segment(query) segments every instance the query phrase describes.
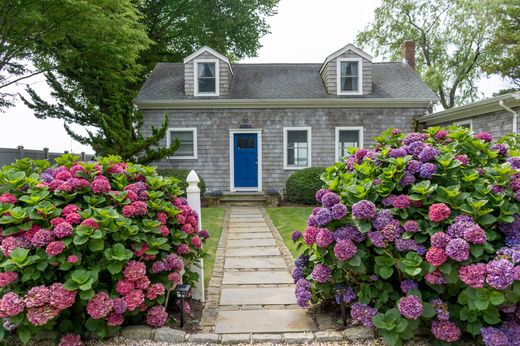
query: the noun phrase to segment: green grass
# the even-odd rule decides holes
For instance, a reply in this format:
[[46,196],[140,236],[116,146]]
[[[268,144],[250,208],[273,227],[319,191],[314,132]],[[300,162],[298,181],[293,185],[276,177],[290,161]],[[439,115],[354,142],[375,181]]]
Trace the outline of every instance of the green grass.
[[273,223],[280,233],[286,245],[295,259],[300,254],[291,238],[292,233],[296,230],[303,231],[306,226],[307,219],[312,211],[313,207],[281,207],[277,208],[268,208],[267,212]]
[[215,256],[216,250],[223,228],[223,224],[225,213],[225,209],[221,208],[202,208],[202,229],[207,230],[210,236],[204,245],[206,250],[209,255],[208,257],[204,259],[204,274],[205,286],[207,289],[212,274],[215,261]]

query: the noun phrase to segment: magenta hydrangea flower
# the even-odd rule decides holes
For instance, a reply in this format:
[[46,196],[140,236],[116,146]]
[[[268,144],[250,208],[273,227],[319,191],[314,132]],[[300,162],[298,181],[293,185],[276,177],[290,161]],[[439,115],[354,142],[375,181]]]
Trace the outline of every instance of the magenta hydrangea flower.
[[4,318],[14,316],[19,314],[23,312],[25,307],[24,300],[19,297],[16,293],[12,292],[7,292],[0,300],[0,318]]
[[344,261],[349,259],[356,255],[357,251],[357,248],[355,244],[350,240],[339,240],[341,241],[337,242],[334,248],[334,253],[336,257],[337,258]]
[[474,225],[466,229],[463,234],[464,239],[469,242],[475,244],[482,244],[486,242],[486,234],[484,230],[479,226],[475,223]]
[[373,328],[374,326],[372,322],[372,318],[378,313],[377,309],[371,307],[367,305],[359,303],[354,303],[351,307],[351,317],[355,320],[361,322],[364,327],[369,328]]
[[439,320],[433,320],[432,323],[432,332],[437,339],[443,341],[449,342],[453,342],[458,341],[461,335],[461,331],[457,325],[451,321]]
[[54,308],[49,305],[45,305],[39,307],[29,308],[26,315],[28,322],[36,326],[41,326],[46,324],[52,319],[58,315],[60,311],[58,309]]
[[330,268],[323,264],[317,264],[314,268],[314,269],[312,273],[312,277],[316,282],[320,283],[324,283],[328,281],[331,275],[331,271]]
[[360,220],[370,220],[374,218],[376,214],[376,207],[374,203],[370,201],[366,200],[363,200],[353,204],[352,209],[352,216],[357,219]]
[[70,291],[65,289],[63,283],[53,283],[49,288],[50,294],[49,301],[49,305],[61,311],[70,308],[75,303],[77,291]]
[[157,328],[161,327],[165,324],[168,317],[168,314],[163,306],[159,305],[154,306],[148,310],[146,319],[146,323],[152,327]]
[[132,203],[132,205],[135,209],[135,215],[139,216],[143,216],[147,214],[148,210],[147,209],[147,205],[145,202],[141,201],[136,201]]
[[413,319],[413,320],[417,319],[422,315],[423,311],[423,306],[421,300],[417,296],[411,295],[402,298],[397,302],[398,309],[402,316],[409,319]]
[[50,295],[50,291],[47,287],[43,286],[35,286],[30,289],[27,293],[25,297],[25,304],[27,308],[38,307],[42,306],[49,303]]
[[438,266],[442,265],[446,261],[448,257],[444,250],[445,249],[433,247],[426,252],[426,258],[427,262],[434,266]]
[[121,295],[123,296],[129,293],[134,290],[134,284],[133,282],[126,279],[121,279],[123,280],[118,280],[116,283],[116,292]]
[[171,272],[173,273],[168,274],[168,280],[172,282],[175,285],[180,283],[181,282],[181,278],[180,274],[176,272]]
[[30,243],[26,240],[22,238],[10,236],[8,236],[2,240],[2,242],[0,246],[0,249],[4,255],[6,257],[10,256],[11,251],[15,250],[17,248],[28,248],[30,247]]
[[18,279],[18,273],[14,272],[1,272],[0,275],[0,288],[2,288],[14,282]]
[[446,233],[442,232],[437,232],[431,236],[430,241],[432,247],[444,249],[451,239]]
[[319,229],[319,231],[317,234],[316,239],[316,243],[319,247],[324,248],[328,247],[334,240],[334,238],[333,233],[328,230],[329,229],[321,228],[323,229]]
[[90,299],[87,304],[87,313],[94,319],[98,319],[105,318],[111,311],[113,307],[113,301],[106,292],[99,292]]
[[139,289],[144,290],[148,288],[151,282],[147,276],[144,276],[133,283],[136,289]]
[[331,208],[335,205],[339,203],[340,203],[340,199],[338,195],[336,193],[332,192],[327,192],[322,196],[321,201],[322,205],[326,208]]
[[98,229],[99,227],[98,223],[93,219],[92,218],[88,218],[81,222],[80,226],[89,227],[94,229]]
[[12,194],[6,192],[1,195],[0,196],[0,203],[13,204],[15,204],[17,201],[17,197]]
[[476,288],[480,288],[484,287],[486,276],[486,265],[482,263],[477,263],[459,267],[459,277],[462,282],[471,287]]
[[65,244],[61,241],[51,241],[47,246],[45,252],[46,250],[47,255],[52,256],[56,256],[62,253],[65,248]]
[[110,326],[119,326],[123,324],[124,322],[124,317],[122,314],[118,314],[114,312],[113,312],[109,314],[106,319],[107,321],[107,325]]
[[127,263],[124,269],[123,273],[125,278],[130,281],[136,281],[146,276],[146,265],[143,263],[132,260]]
[[55,226],[55,227],[53,231],[55,236],[58,238],[63,238],[71,235],[73,231],[73,229],[72,225],[68,222],[62,222]]
[[428,215],[430,220],[438,223],[443,221],[447,219],[451,214],[451,210],[446,204],[442,203],[435,203],[430,206],[429,209]]
[[150,300],[154,300],[159,296],[161,296],[165,294],[165,287],[163,284],[159,283],[156,283],[149,286],[146,293],[146,298]]
[[36,231],[31,239],[31,244],[36,247],[44,247],[54,240],[55,237],[52,231],[43,229],[39,229],[41,230]]
[[133,311],[139,307],[140,305],[144,303],[145,296],[142,290],[133,290],[123,297],[127,303],[127,310],[129,311]]
[[319,229],[315,227],[311,226],[308,226],[304,231],[304,235],[303,235],[305,243],[310,246],[313,245],[316,241],[316,237],[319,231]]
[[133,217],[136,213],[136,209],[135,208],[132,204],[127,204],[129,205],[124,205],[121,212],[123,216],[129,218]]
[[447,137],[448,133],[446,130],[440,130],[435,133],[434,138],[438,140],[441,140]]
[[61,337],[61,338],[58,346],[83,346],[80,335],[71,334],[67,334]]
[[167,256],[164,260],[165,264],[165,267],[167,271],[182,271],[184,268],[184,264],[181,258],[180,258],[175,254],[172,253]]
[[405,195],[399,195],[394,199],[392,204],[394,208],[399,209],[406,209],[410,207],[410,200],[409,196]]
[[180,255],[185,255],[189,253],[190,251],[189,246],[185,244],[180,244],[177,248],[176,252]]
[[454,159],[458,161],[464,166],[466,166],[470,164],[470,161],[467,155],[463,155],[459,154],[460,155],[455,155]]
[[398,220],[393,220],[383,228],[381,232],[384,238],[390,241],[393,241],[399,238],[402,233],[403,230]]
[[427,282],[432,285],[439,285],[446,284],[446,279],[445,279],[443,274],[439,270],[435,270],[435,271],[426,274],[425,277],[426,282]]
[[73,225],[76,225],[80,223],[81,222],[81,218],[80,214],[76,213],[71,213],[67,215],[65,219],[66,221],[67,222]]
[[94,179],[90,185],[90,186],[92,190],[95,194],[101,194],[110,192],[111,188],[109,180],[105,177],[101,175],[97,175]]
[[452,259],[456,261],[460,262],[464,261],[468,259],[470,254],[469,251],[470,247],[468,243],[463,239],[457,238],[459,239],[452,239],[446,246],[445,251],[448,256]]
[[491,142],[493,139],[492,135],[490,133],[482,131],[474,135],[474,137],[481,140],[485,142]]
[[515,274],[514,265],[506,259],[499,259],[488,262],[486,266],[486,270],[487,274],[486,281],[490,286],[498,290],[502,290],[507,288],[514,282],[515,278]]

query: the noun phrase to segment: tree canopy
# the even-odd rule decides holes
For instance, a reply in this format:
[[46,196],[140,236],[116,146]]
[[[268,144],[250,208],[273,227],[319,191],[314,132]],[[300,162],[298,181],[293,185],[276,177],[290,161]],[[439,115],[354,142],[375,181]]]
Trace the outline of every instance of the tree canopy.
[[[115,2],[110,0],[58,0],[52,3],[66,4],[72,8],[92,7],[88,20],[82,21],[62,8],[63,16],[56,25],[61,27],[58,31],[42,29],[45,33],[56,35],[57,39],[44,44],[52,54],[42,55],[42,62],[53,62],[44,70],[54,100],[50,102],[40,97],[31,87],[27,87],[28,97],[23,97],[24,102],[33,110],[38,118],[55,118],[64,120],[67,132],[80,143],[91,145],[96,152],[103,155],[116,154],[127,160],[133,160],[143,163],[157,160],[172,153],[177,147],[164,148],[159,145],[166,133],[169,124],[166,115],[161,127],[151,129],[152,135],[145,138],[140,132],[142,115],[135,107],[132,101],[142,84],[157,62],[177,62],[201,46],[207,45],[236,59],[254,55],[260,46],[259,38],[268,32],[267,17],[274,14],[278,0],[227,0],[217,1],[195,0],[123,0]],[[79,135],[71,129],[70,124],[94,127],[95,131],[88,131],[86,136]],[[42,12],[38,0],[28,3],[36,14],[45,17],[48,12]],[[42,47],[37,44],[27,49],[29,53],[38,52]],[[77,35],[68,35],[67,27],[72,27]],[[6,0],[17,4],[18,0]]]
[[373,48],[376,54],[395,59],[400,58],[400,44],[406,40],[414,40],[416,44],[416,67],[419,74],[438,96],[443,107],[450,108],[475,99],[478,95],[475,83],[484,74],[484,70],[497,55],[497,49],[491,43],[499,28],[496,18],[497,6],[505,0],[486,0],[478,1],[470,0],[383,0],[381,6],[376,9],[374,21],[369,24],[366,29],[358,34],[357,41],[360,45]]

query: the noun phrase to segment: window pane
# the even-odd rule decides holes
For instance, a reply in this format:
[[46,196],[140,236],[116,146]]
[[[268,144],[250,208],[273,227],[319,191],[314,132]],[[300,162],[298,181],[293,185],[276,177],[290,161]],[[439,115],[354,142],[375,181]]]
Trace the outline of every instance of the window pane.
[[308,166],[308,132],[305,130],[291,130],[287,132],[287,164],[291,166]]
[[339,133],[339,154],[340,158],[346,156],[348,153],[348,148],[355,147],[359,147],[360,145],[360,134],[358,130],[340,130]]
[[212,93],[216,91],[216,64],[212,62],[206,63],[198,63],[197,67],[198,77],[198,92],[205,92]]
[[215,78],[199,78],[199,82],[198,80],[199,86],[198,91],[201,92],[215,92],[216,89],[215,88],[216,83]]
[[176,137],[180,142],[179,147],[173,156],[194,156],[194,144],[193,137],[194,133],[191,131],[172,131],[171,136],[172,142]]
[[341,80],[342,91],[358,91],[358,78],[356,77],[342,77]]
[[358,75],[358,62],[354,62],[344,61],[346,62],[341,62],[341,76],[343,77],[348,76],[352,76],[357,77]]
[[215,76],[215,63],[198,63],[198,77],[209,77],[214,78]]

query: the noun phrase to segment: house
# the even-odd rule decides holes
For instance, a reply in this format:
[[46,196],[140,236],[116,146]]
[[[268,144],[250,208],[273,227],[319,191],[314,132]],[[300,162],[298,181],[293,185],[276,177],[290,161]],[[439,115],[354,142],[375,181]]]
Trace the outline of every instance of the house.
[[515,92],[494,97],[475,102],[462,106],[422,116],[416,119],[422,127],[456,125],[468,127],[475,132],[485,131],[490,133],[497,139],[511,133],[518,134],[518,115],[520,111],[520,92]]
[[166,113],[169,118],[170,128],[162,145],[168,145],[175,136],[180,140],[180,147],[173,156],[156,163],[161,170],[173,167],[194,169],[205,179],[208,191],[237,192],[247,191],[282,192],[287,179],[294,171],[313,166],[329,166],[343,157],[349,148],[374,145],[374,137],[390,127],[397,127],[407,131],[413,127],[413,119],[426,113],[437,99],[429,87],[419,78],[414,69],[414,42],[408,41],[403,44],[403,62],[374,62],[372,56],[350,44],[331,54],[321,63],[257,64],[231,63],[227,57],[208,47],[203,47],[184,59],[184,63],[158,63],[134,100],[135,104],[144,114],[142,131],[145,136],[151,134],[151,126],[160,126]]

